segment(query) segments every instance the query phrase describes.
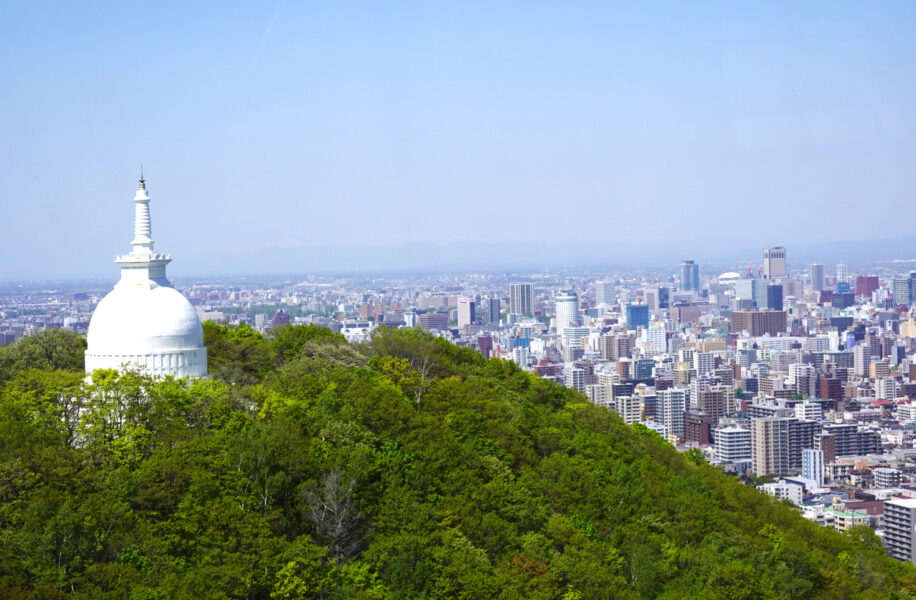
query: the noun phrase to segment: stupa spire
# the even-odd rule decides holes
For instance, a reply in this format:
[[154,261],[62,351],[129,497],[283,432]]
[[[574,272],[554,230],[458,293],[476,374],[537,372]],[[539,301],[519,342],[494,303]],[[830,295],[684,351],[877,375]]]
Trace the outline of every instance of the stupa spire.
[[137,254],[147,254],[152,253],[154,242],[151,238],[151,224],[149,206],[150,197],[147,192],[141,164],[141,171],[140,175],[139,186],[134,199],[135,208],[134,238],[132,241],[132,253]]

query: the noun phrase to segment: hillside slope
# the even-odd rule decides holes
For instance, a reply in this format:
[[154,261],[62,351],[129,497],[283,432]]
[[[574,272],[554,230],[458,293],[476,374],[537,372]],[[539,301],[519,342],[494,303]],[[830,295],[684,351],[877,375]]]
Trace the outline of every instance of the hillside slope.
[[795,511],[716,471],[694,454],[682,455],[650,430],[625,425],[614,413],[591,405],[574,392],[524,373],[511,363],[491,360],[415,331],[384,331],[367,347],[354,347],[324,329],[288,326],[266,338],[247,330],[205,325],[212,379],[190,384],[102,372],[87,386],[78,371],[54,370],[54,361],[35,364],[0,356],[17,369],[6,373],[0,397],[0,598],[468,598],[532,599],[621,598],[911,598],[916,588],[916,568],[887,558],[875,535],[862,527],[843,535],[805,521]]

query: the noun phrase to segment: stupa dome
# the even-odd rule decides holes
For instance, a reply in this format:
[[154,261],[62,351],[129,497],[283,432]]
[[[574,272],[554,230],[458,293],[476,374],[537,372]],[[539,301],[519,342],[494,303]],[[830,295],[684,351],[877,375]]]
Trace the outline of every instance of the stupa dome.
[[96,307],[89,324],[87,349],[85,355],[87,373],[101,368],[110,369],[133,368],[151,375],[206,376],[206,350],[203,344],[202,326],[195,310],[184,296],[172,287],[165,274],[165,268],[171,257],[153,251],[153,241],[150,236],[149,199],[142,177],[135,199],[135,227],[132,252],[115,259],[121,268],[121,279]]

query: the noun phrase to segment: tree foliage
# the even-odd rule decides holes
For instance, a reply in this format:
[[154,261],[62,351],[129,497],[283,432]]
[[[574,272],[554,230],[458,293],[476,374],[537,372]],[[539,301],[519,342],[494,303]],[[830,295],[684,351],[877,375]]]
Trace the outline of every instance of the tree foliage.
[[69,330],[57,328],[44,328],[22,337],[9,346],[0,346],[0,381],[8,380],[18,372],[27,369],[61,370],[82,371],[84,367],[84,353],[86,349],[86,341],[84,337]]
[[873,532],[859,527],[842,535],[802,519],[794,510],[722,474],[695,454],[681,455],[655,433],[625,425],[615,413],[586,403],[581,395],[521,371],[512,363],[489,359],[418,331],[380,330],[367,346],[350,346],[338,336],[308,328],[279,329],[264,337],[251,329],[205,325],[212,378],[201,380],[154,380],[135,373],[98,372],[88,383],[75,362],[19,363],[0,385],[0,597],[25,599],[348,598],[582,599],[587,598],[912,598],[916,588],[916,568],[888,559]]

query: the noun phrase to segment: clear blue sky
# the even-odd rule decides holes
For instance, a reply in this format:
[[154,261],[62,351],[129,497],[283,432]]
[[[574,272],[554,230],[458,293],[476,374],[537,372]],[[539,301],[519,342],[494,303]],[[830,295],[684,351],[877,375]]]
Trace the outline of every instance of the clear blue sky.
[[876,238],[916,232],[913,210],[916,187],[916,2],[533,3],[259,2],[50,2],[0,1],[0,207],[0,277],[116,274],[111,258],[128,248],[138,165],[143,161],[151,194],[154,238],[177,258],[278,246],[473,240],[630,241],[672,238],[699,243],[711,236],[769,238],[774,243]]

